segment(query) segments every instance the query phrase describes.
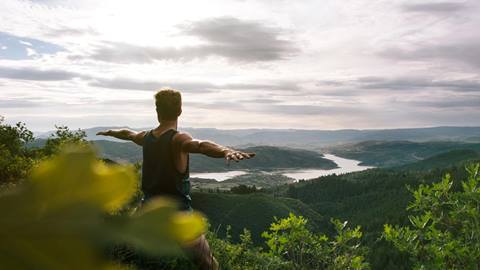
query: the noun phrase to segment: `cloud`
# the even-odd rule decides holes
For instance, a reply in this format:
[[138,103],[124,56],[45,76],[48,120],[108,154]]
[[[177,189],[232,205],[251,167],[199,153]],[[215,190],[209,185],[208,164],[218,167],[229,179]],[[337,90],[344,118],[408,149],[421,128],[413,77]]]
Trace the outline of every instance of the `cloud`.
[[282,102],[282,101],[274,99],[260,98],[256,99],[253,99],[239,100],[239,103],[243,103],[258,104],[278,104]]
[[447,13],[456,12],[464,9],[467,7],[465,3],[461,2],[438,2],[434,3],[430,3],[410,4],[406,4],[402,6],[402,10],[406,11],[407,12],[414,12],[437,13]]
[[114,89],[139,90],[157,90],[163,87],[170,87],[188,92],[204,93],[211,92],[215,90],[249,90],[264,91],[268,90],[277,91],[296,91],[301,89],[299,85],[293,82],[279,82],[267,84],[250,84],[246,83],[244,84],[240,83],[224,84],[215,84],[207,82],[177,82],[165,81],[143,80],[128,78],[114,78],[112,79],[96,78],[89,83],[89,85],[98,87]]
[[280,60],[288,58],[298,52],[298,49],[294,43],[280,37],[286,33],[283,29],[275,27],[267,26],[264,23],[256,21],[246,21],[231,17],[221,17],[180,25],[179,28],[182,35],[193,36],[198,38],[205,43],[194,46],[189,46],[178,48],[171,47],[161,48],[149,46],[141,46],[119,42],[109,42],[95,48],[91,58],[102,61],[118,63],[151,63],[158,60],[187,61],[198,59],[203,59],[212,56],[222,57],[230,61],[237,62],[263,62]]
[[464,43],[450,44],[444,44],[426,45],[412,49],[404,49],[396,47],[385,49],[378,54],[383,57],[397,60],[416,61],[422,61],[443,60],[448,62],[453,61],[463,63],[476,68],[480,68],[480,40],[475,40],[473,41],[465,41]]
[[367,113],[368,109],[357,106],[358,107],[340,106],[311,105],[301,105],[279,104],[275,104],[275,105],[259,107],[259,111],[269,113],[292,116],[293,115],[328,115],[332,116],[349,115],[359,115]]
[[315,85],[317,86],[326,88],[320,93],[331,96],[350,96],[363,95],[367,94],[364,90],[391,90],[395,91],[416,90],[428,89],[429,90],[442,90],[451,91],[459,93],[471,93],[480,92],[480,80],[466,79],[445,79],[441,80],[428,77],[415,77],[411,76],[397,77],[387,77],[370,76],[366,77],[360,77],[355,79],[339,80],[329,80],[326,85],[322,80]]
[[98,32],[91,27],[83,28],[77,28],[62,26],[63,27],[52,28],[45,34],[50,37],[55,38],[66,36],[72,37],[76,36],[91,35],[98,35]]
[[407,105],[410,105],[422,107],[427,107],[440,109],[471,108],[479,108],[480,106],[480,96],[476,96],[478,97],[468,97],[460,99],[456,98],[457,99],[453,98],[446,100],[424,101],[426,100],[420,101],[416,101],[408,102]]
[[43,105],[43,104],[36,102],[31,101],[22,99],[4,99],[0,100],[0,108],[6,109],[7,108],[24,108],[39,107]]
[[151,63],[157,60],[173,60],[177,61],[188,60],[192,60],[202,54],[198,51],[202,48],[186,47],[181,49],[173,48],[160,48],[134,45],[120,42],[109,42],[94,49],[93,53],[90,57],[96,60],[123,64],[140,63]]
[[295,53],[297,49],[293,42],[280,38],[286,32],[280,28],[267,26],[263,23],[256,21],[246,21],[231,17],[219,17],[197,22],[191,24],[183,27],[184,33],[192,35],[206,41],[211,44],[211,49],[218,50],[217,53],[222,56],[236,60],[243,61],[264,61],[281,60]]
[[257,84],[239,83],[235,83],[220,85],[216,87],[217,89],[230,90],[263,90],[284,91],[290,91],[288,92],[301,91],[302,87],[296,82],[292,81],[281,81],[281,80],[274,83],[266,84]]
[[185,102],[183,106],[201,109],[234,111],[244,112],[286,116],[315,116],[313,115],[334,116],[365,115],[369,110],[365,108],[349,106],[337,106],[315,105],[302,104],[298,105],[288,104],[271,100],[258,100],[252,99],[247,101],[231,102],[232,101],[200,102]]
[[10,33],[0,32],[0,47],[2,48],[0,51],[0,59],[17,60],[33,59],[38,56],[55,54],[58,52],[64,51],[64,48],[55,44],[39,40],[25,37],[21,37],[9,34]]
[[98,78],[93,80],[89,85],[93,86],[114,89],[139,90],[150,90],[152,91],[157,90],[163,87],[170,87],[178,89],[189,92],[210,92],[209,88],[210,89],[215,87],[213,84],[200,82],[166,82],[154,81],[142,80],[130,79],[126,78],[124,79],[120,78],[112,79],[102,79]]
[[176,82],[170,81],[145,80],[129,78],[115,78],[111,79],[92,76],[85,74],[56,69],[39,69],[30,67],[14,68],[0,66],[0,78],[18,80],[41,81],[66,81],[78,78],[85,80],[91,86],[112,89],[139,90],[154,91],[164,87],[171,87],[185,92],[204,93],[223,90],[267,91],[282,91],[280,92],[300,91],[301,87],[294,82],[286,81],[282,81],[273,83],[257,84],[244,83],[218,84],[214,84],[209,82],[195,81],[180,81]]
[[46,81],[61,81],[70,80],[74,78],[89,78],[88,76],[77,73],[60,70],[43,70],[27,67],[29,68],[16,68],[0,67],[0,78],[12,79],[19,80]]
[[360,87],[366,89],[378,89],[401,90],[412,90],[426,88],[430,89],[433,88],[437,88],[443,90],[447,90],[459,92],[473,92],[480,91],[480,81],[476,80],[434,80],[430,78],[422,77],[406,77],[392,78],[370,77],[364,77],[357,80]]

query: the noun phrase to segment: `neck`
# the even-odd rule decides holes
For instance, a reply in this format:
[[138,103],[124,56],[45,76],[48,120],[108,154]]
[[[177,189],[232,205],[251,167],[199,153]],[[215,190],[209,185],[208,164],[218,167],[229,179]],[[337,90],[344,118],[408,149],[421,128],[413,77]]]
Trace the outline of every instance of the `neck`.
[[164,120],[160,122],[159,128],[162,129],[174,129],[176,130],[178,125],[178,121],[176,120]]

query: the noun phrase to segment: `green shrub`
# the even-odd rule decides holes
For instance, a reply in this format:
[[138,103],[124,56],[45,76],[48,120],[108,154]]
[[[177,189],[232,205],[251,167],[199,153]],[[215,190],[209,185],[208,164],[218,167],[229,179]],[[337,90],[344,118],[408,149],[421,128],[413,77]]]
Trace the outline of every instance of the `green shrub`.
[[240,236],[240,243],[236,244],[232,242],[232,237],[230,234],[230,229],[227,229],[227,234],[225,239],[220,239],[212,232],[208,230],[207,237],[212,250],[222,269],[229,270],[229,269],[236,270],[244,269],[253,270],[261,270],[266,269],[270,270],[291,269],[293,265],[289,262],[263,251],[262,249],[253,245],[250,231],[244,229],[243,233]]
[[359,226],[354,229],[347,228],[347,222],[342,222],[332,219],[332,222],[335,226],[337,234],[333,239],[329,239],[326,235],[313,234],[306,228],[307,220],[300,216],[290,215],[288,218],[277,220],[270,227],[269,232],[265,232],[261,235],[267,240],[266,243],[269,248],[269,253],[287,260],[292,263],[295,269],[368,269],[369,265],[365,261],[367,250],[360,245],[360,241],[362,234]]
[[391,242],[400,250],[406,252],[410,255],[416,269],[480,269],[480,181],[479,170],[480,164],[467,166],[468,179],[462,182],[462,190],[457,192],[452,190],[453,182],[448,173],[440,182],[429,185],[420,185],[417,190],[412,191],[414,200],[407,209],[413,211],[415,215],[409,216],[410,226],[403,227],[386,224],[384,228],[384,237]]

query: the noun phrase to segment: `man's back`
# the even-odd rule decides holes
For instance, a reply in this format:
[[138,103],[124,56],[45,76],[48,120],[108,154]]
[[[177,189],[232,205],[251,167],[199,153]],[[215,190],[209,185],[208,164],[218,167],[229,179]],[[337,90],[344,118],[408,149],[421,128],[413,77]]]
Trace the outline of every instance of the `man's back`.
[[[157,115],[160,124],[155,130],[138,132],[125,129],[121,130],[110,130],[98,132],[97,135],[112,136],[119,139],[129,140],[143,147],[142,189],[147,200],[156,195],[170,195],[180,200],[182,210],[190,209],[190,184],[188,180],[189,173],[188,169],[189,153],[197,153],[216,158],[224,158],[228,164],[231,160],[238,161],[254,157],[255,153],[245,153],[208,141],[195,140],[189,134],[177,132],[178,118],[182,112],[181,105],[181,92],[171,89],[165,89],[155,93],[155,103]],[[203,234],[188,247],[192,254],[194,260],[200,269],[218,269],[218,264],[211,252],[208,243]]]
[[191,209],[190,187],[188,164],[187,162],[185,172],[180,172],[176,163],[175,152],[173,141],[174,136],[178,133],[175,129],[169,129],[159,134],[153,130],[146,133],[143,140],[143,156],[142,179],[142,190],[145,196],[145,201],[154,196],[163,195],[171,196],[180,201],[182,210],[187,210]]

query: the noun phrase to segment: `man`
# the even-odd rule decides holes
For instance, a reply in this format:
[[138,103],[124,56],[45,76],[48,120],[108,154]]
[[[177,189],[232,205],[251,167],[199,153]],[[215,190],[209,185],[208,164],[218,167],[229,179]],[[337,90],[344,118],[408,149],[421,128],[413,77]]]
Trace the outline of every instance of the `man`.
[[[191,204],[189,174],[189,153],[199,153],[215,158],[224,158],[228,164],[231,160],[237,161],[252,158],[255,154],[238,151],[212,142],[193,139],[189,134],[177,131],[178,119],[182,111],[181,93],[173,89],[165,89],[155,93],[155,101],[157,116],[160,125],[155,129],[148,131],[137,132],[125,129],[121,130],[109,130],[100,132],[96,135],[112,136],[119,139],[129,140],[143,147],[142,186],[145,202],[155,196],[171,196],[179,201],[181,210],[191,211]],[[218,263],[212,255],[207,241],[203,235],[187,248],[192,252],[195,263],[202,269],[218,269]]]

